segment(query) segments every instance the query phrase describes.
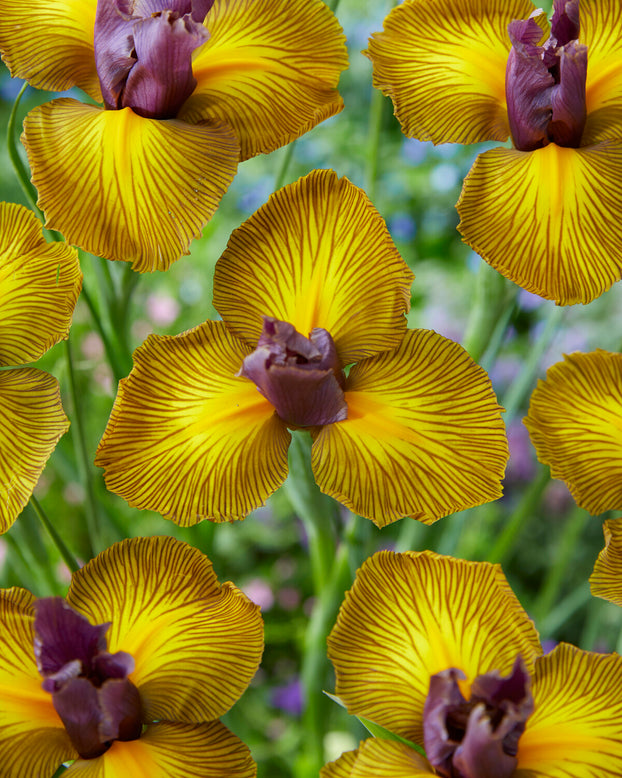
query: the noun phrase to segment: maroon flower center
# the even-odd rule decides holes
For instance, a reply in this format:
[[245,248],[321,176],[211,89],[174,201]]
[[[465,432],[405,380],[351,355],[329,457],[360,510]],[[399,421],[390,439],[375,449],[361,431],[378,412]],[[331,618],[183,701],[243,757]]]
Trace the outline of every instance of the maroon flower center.
[[506,68],[506,96],[510,128],[514,145],[518,150],[531,151],[552,143],[566,147],[579,148],[586,120],[587,46],[579,44],[579,0],[555,0],[550,37],[543,46],[537,45],[543,32],[533,17],[523,21],[517,20],[510,23],[508,30],[512,45]]
[[93,625],[83,616],[71,608],[62,597],[52,597],[36,600],[34,651],[38,669],[44,679],[42,685],[43,689],[51,693],[54,706],[74,746],[82,758],[89,759],[100,756],[117,740],[128,741],[138,739],[142,732],[142,707],[138,690],[127,677],[134,669],[134,659],[126,652],[108,653],[105,634],[111,624]]
[[472,684],[470,699],[464,699],[457,681],[466,677],[463,672],[452,668],[432,676],[428,695],[424,707],[424,744],[428,760],[444,778],[509,778],[516,768],[519,739],[525,728],[526,721],[533,711],[533,700],[530,690],[530,678],[519,655],[509,676],[504,678],[496,671],[478,676]]
[[314,329],[308,338],[298,333],[292,324],[264,316],[264,326],[256,350],[245,359],[239,374],[253,381],[262,395],[271,402],[280,418],[292,427],[303,427],[324,425],[344,420],[347,416],[347,408],[344,396],[345,379],[333,340],[326,330],[319,328]]
[[98,0],[94,32],[95,60],[105,106],[110,109],[129,107],[141,116],[160,119],[175,117],[186,100],[192,93],[197,83],[192,73],[192,52],[209,38],[209,34],[203,23],[215,0]]

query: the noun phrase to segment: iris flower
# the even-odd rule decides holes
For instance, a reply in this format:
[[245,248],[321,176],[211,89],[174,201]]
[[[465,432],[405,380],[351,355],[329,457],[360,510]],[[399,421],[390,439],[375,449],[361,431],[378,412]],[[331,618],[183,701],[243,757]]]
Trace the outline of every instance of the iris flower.
[[0,591],[0,619],[3,647],[0,657],[2,704],[0,711],[0,756],[3,777],[50,776],[64,762],[75,760],[66,772],[66,777],[97,778],[252,778],[256,770],[247,748],[217,720],[243,693],[258,667],[263,648],[263,623],[258,608],[231,583],[219,584],[208,559],[200,551],[171,537],[132,538],[111,546],[73,575],[67,598],[35,598],[29,591],[14,588]]
[[75,249],[61,242],[48,244],[43,238],[41,224],[32,212],[20,205],[0,202],[0,532],[5,532],[13,523],[27,502],[51,453],[69,425],[61,404],[59,385],[55,378],[43,371],[21,365],[36,360],[53,345],[68,335],[72,315],[81,287],[82,277]]
[[[107,487],[135,506],[154,510],[184,526],[206,518],[219,521],[243,518],[283,483],[287,474],[288,428],[309,430],[313,438],[312,468],[319,487],[360,515],[373,519],[380,527],[407,515],[429,523],[451,512],[497,498],[508,454],[499,408],[487,376],[457,344],[427,330],[405,331],[412,273],[397,252],[384,223],[362,190],[330,171],[316,171],[277,192],[233,234],[215,269],[214,304],[224,321],[209,321],[176,337],[151,336],[134,354],[134,368],[122,382],[95,461],[104,468]],[[346,376],[343,369],[356,363]]]
[[535,627],[510,589],[499,566],[444,557],[430,552],[397,554],[383,550],[364,562],[345,600],[329,639],[329,655],[336,669],[336,693],[351,713],[375,723],[403,740],[373,738],[324,768],[321,778],[407,778],[434,775],[452,778],[558,778],[565,776],[613,778],[622,774],[622,657],[582,651],[568,644],[560,644],[549,654],[543,656]]
[[550,466],[552,477],[561,479],[566,483],[578,505],[594,515],[613,509],[622,509],[622,354],[598,350],[588,353],[575,353],[565,356],[564,361],[554,364],[547,372],[546,380],[540,380],[531,397],[529,411],[524,421],[540,461]]
[[591,593],[622,607],[622,518],[608,520],[604,522],[605,547],[600,553],[595,565],[594,570],[590,578]]
[[337,20],[321,0],[81,0],[33,0],[26,5],[0,0],[0,48],[11,73],[42,89],[61,91],[77,85],[98,105],[62,97],[32,110],[25,120],[23,139],[48,227],[61,231],[68,241],[107,259],[131,261],[138,272],[165,269],[183,254],[213,214],[237,170],[238,161],[277,149],[342,109],[343,103],[336,89],[340,72],[347,66],[345,40]]
[[391,97],[405,136],[441,143],[512,140],[512,146],[491,149],[478,156],[466,180],[457,206],[461,219],[458,229],[467,243],[503,275],[528,290],[560,304],[589,303],[621,278],[622,264],[622,28],[619,3],[608,0],[555,0],[552,24],[526,0],[407,0],[387,15],[383,32],[373,34],[367,53],[374,65],[374,85]]

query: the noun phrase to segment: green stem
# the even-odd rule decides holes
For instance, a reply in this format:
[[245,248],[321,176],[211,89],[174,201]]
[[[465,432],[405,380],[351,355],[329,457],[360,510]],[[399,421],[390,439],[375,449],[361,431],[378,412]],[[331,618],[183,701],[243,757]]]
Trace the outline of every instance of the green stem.
[[28,85],[25,81],[14,102],[9,119],[7,129],[7,148],[10,159],[27,201],[41,220],[44,220],[42,213],[37,205],[37,194],[35,189],[30,180],[30,178],[18,152],[15,134],[17,111],[23,95]]
[[531,482],[515,509],[510,518],[505,524],[504,528],[486,557],[489,562],[504,564],[510,554],[516,547],[516,539],[520,533],[525,531],[529,522],[538,516],[536,509],[540,502],[544,491],[550,480],[549,469],[540,464],[538,474]]
[[76,382],[71,346],[71,334],[65,342],[70,392],[73,409],[73,425],[76,432],[75,437],[78,458],[78,465],[85,490],[87,502],[86,517],[90,547],[89,551],[90,557],[94,556],[94,549],[100,547],[98,510],[90,470],[90,459],[86,442],[83,414]]
[[83,283],[81,294],[87,305],[96,328],[102,340],[106,354],[116,382],[127,375],[128,371],[123,366],[116,352],[112,342],[104,326],[92,296]]
[[73,573],[77,571],[80,567],[76,560],[60,536],[51,522],[40,504],[33,494],[30,500],[35,513],[48,532],[59,551],[69,570]]
[[[479,362],[482,357],[490,346],[494,337],[502,338],[508,323],[514,310],[517,293],[517,287],[511,286],[501,274],[482,260],[475,283],[474,299],[466,329],[463,346],[475,362]],[[506,322],[501,332],[497,334],[497,328],[500,322]]]
[[588,582],[583,583],[566,596],[553,608],[547,613],[542,622],[538,624],[541,633],[545,638],[549,638],[555,635],[561,627],[573,617],[579,609],[585,605],[593,599],[590,590]]
[[275,191],[281,188],[285,183],[289,167],[293,158],[296,144],[296,140],[292,140],[286,148],[283,156],[280,168],[275,179]]
[[373,86],[370,102],[370,109],[368,127],[368,143],[366,156],[365,189],[368,197],[374,204],[375,200],[379,161],[380,141],[382,133],[383,117],[385,98],[382,92]]

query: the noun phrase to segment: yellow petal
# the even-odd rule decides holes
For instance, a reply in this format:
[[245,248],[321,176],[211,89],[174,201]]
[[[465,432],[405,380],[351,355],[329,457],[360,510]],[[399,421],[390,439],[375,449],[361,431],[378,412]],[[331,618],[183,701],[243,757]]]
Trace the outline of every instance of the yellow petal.
[[548,369],[546,380],[540,380],[531,397],[529,412],[524,421],[540,461],[551,466],[551,475],[564,481],[578,504],[595,516],[609,509],[622,509],[622,354],[607,352],[600,349],[590,353],[573,353]]
[[588,46],[588,67],[586,85],[586,105],[588,114],[587,121],[582,140],[583,145],[595,143],[605,139],[622,137],[622,33],[622,17],[620,5],[607,0],[582,0],[580,7],[581,26],[580,41]]
[[228,332],[223,322],[208,322],[176,337],[151,336],[134,354],[134,367],[127,379],[120,382],[118,395],[96,456],[96,464],[106,469],[106,486],[134,506],[154,510],[184,527],[206,518],[217,521],[241,519],[265,501],[285,480],[287,473],[287,451],[291,436],[271,405],[248,379],[235,376],[250,350]]
[[60,438],[68,430],[69,422],[62,409],[59,386],[55,378],[40,370],[24,368],[0,371],[0,532],[5,532],[13,523],[29,499],[48,459]]
[[226,122],[233,128],[240,142],[242,159],[271,151],[302,135],[320,122],[342,110],[343,102],[336,89],[341,71],[348,66],[344,34],[334,15],[321,0],[217,0],[205,20],[211,37],[194,55],[193,72],[198,84],[193,94],[182,108],[179,118],[193,122],[211,118]]
[[602,597],[617,605],[622,607],[622,519],[604,521],[605,548],[599,553],[590,581],[591,592],[595,596]]
[[432,675],[449,668],[461,669],[466,675],[463,691],[468,697],[470,684],[476,676],[495,669],[508,673],[518,653],[522,655],[530,671],[540,649],[537,633],[506,581],[499,566],[486,563],[467,562],[426,552],[399,554],[383,551],[374,555],[363,564],[341,607],[337,622],[328,639],[329,655],[336,669],[336,693],[346,704],[350,713],[366,717],[409,740],[421,744],[423,707]]
[[509,135],[505,96],[505,76],[507,59],[511,46],[507,28],[511,20],[527,18],[534,9],[529,0],[407,0],[393,9],[384,21],[384,32],[372,34],[367,54],[374,65],[373,84],[392,99],[396,115],[406,136],[441,143],[449,142],[470,143],[487,140],[506,140]]
[[94,58],[94,28],[97,0],[31,0],[26,4],[15,3],[11,0],[0,0],[0,46],[2,58],[9,68],[12,76],[24,79],[37,88],[52,91],[63,91],[77,85],[98,102],[102,98]]
[[263,649],[263,624],[258,607],[230,583],[219,584],[209,559],[197,549],[170,537],[131,538],[113,545],[74,574],[67,601],[95,624],[113,622],[106,635],[110,652],[123,651],[130,653],[136,662],[130,678],[140,691],[145,721],[166,720],[197,722],[215,719],[225,713],[244,691],[257,670]]
[[42,679],[37,670],[34,653],[34,613],[32,607],[35,598],[29,592],[20,589],[0,590],[0,696],[2,700],[0,707],[0,763],[3,778],[24,778],[28,776],[51,776],[62,762],[77,755],[54,708],[51,695],[41,688]]
[[351,778],[352,773],[352,769],[357,759],[359,751],[357,750],[343,753],[341,757],[334,761],[326,764],[320,771],[320,778]]
[[69,99],[59,99],[36,108],[26,116],[24,140],[33,173],[32,179],[39,192],[39,205],[46,214],[47,226],[63,233],[67,241],[105,258],[132,262],[134,269],[143,272],[167,268],[183,254],[213,214],[237,170],[238,146],[229,128],[200,125],[194,126],[175,120],[157,120],[140,117],[129,108],[108,111]]
[[151,778],[235,778],[255,778],[256,768],[247,747],[218,721],[192,725],[167,722],[149,725],[139,740],[127,742],[115,741],[111,747],[103,756],[89,760],[78,759],[64,774],[69,778]]
[[457,207],[462,220],[458,227],[465,241],[490,264],[505,276],[527,290],[563,305],[580,302],[587,303],[599,296],[622,276],[622,141],[612,141],[581,149],[563,148],[552,144],[532,152],[496,148],[479,155],[467,178]]
[[254,349],[261,334],[264,314],[289,322],[306,337],[315,326],[327,329],[334,340],[343,365],[396,346],[400,341],[406,326],[405,314],[410,305],[410,287],[414,276],[395,248],[384,222],[363,191],[331,170],[317,170],[272,195],[269,201],[232,234],[225,252],[216,265],[214,285],[214,305],[233,332]]
[[535,710],[527,722],[526,729],[519,741],[516,778],[613,778],[622,774],[622,657],[616,654],[605,655],[582,651],[567,644],[560,644],[552,653],[537,659],[533,687]]
[[508,453],[506,436],[498,405],[486,373],[473,362],[461,346],[431,331],[410,330],[398,348],[356,364],[346,382],[347,420],[316,429],[312,453],[313,473],[322,491],[334,497],[358,514],[372,519],[379,527],[408,515],[429,524],[447,514],[498,498],[502,493],[501,485]]
[[82,278],[76,251],[65,243],[56,242],[48,244],[43,238],[41,223],[31,211],[20,205],[0,202],[0,364],[18,364],[36,360],[53,345],[68,335],[72,315],[81,287]]
[[365,740],[358,751],[358,757],[350,774],[350,778],[417,778],[421,776],[433,776],[438,775],[427,761],[413,749],[401,743],[377,738]]

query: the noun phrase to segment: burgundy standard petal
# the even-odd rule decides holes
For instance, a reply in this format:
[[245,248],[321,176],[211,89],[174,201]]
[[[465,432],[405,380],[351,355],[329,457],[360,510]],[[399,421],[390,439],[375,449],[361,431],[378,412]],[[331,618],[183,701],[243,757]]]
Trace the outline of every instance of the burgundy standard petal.
[[424,742],[427,758],[440,774],[446,778],[510,778],[517,764],[518,741],[533,710],[533,700],[530,690],[530,678],[519,656],[509,677],[503,679],[497,671],[477,677],[471,687],[471,698],[465,701],[457,682],[465,676],[459,671],[451,668],[432,677],[429,692],[424,707]]
[[579,27],[579,0],[556,0],[551,26],[551,35],[543,47],[536,45],[543,33],[534,19],[510,22],[508,29],[512,45],[506,69],[506,96],[510,128],[515,147],[523,151],[531,151],[553,142],[560,146],[579,148],[586,120],[587,47],[578,43]]
[[44,679],[41,687],[52,694],[53,703],[76,750],[85,759],[95,758],[105,752],[115,739],[126,740],[138,739],[142,731],[142,708],[139,692],[127,676],[134,668],[133,658],[125,652],[108,653],[105,634],[110,624],[93,625],[83,616],[73,609],[60,597],[39,599],[35,604],[34,649],[38,668]]
[[192,52],[209,38],[209,33],[202,23],[214,0],[98,0],[95,27],[95,59],[106,107],[112,109],[128,107],[144,117],[163,119],[175,117],[181,106],[197,86],[192,71]]
[[298,333],[291,324],[264,316],[264,325],[257,349],[245,359],[239,374],[253,381],[263,396],[273,404],[279,417],[289,425],[299,427],[324,425],[344,420],[348,415],[343,391],[344,379],[333,341],[329,333],[322,329],[314,329],[309,339]]

